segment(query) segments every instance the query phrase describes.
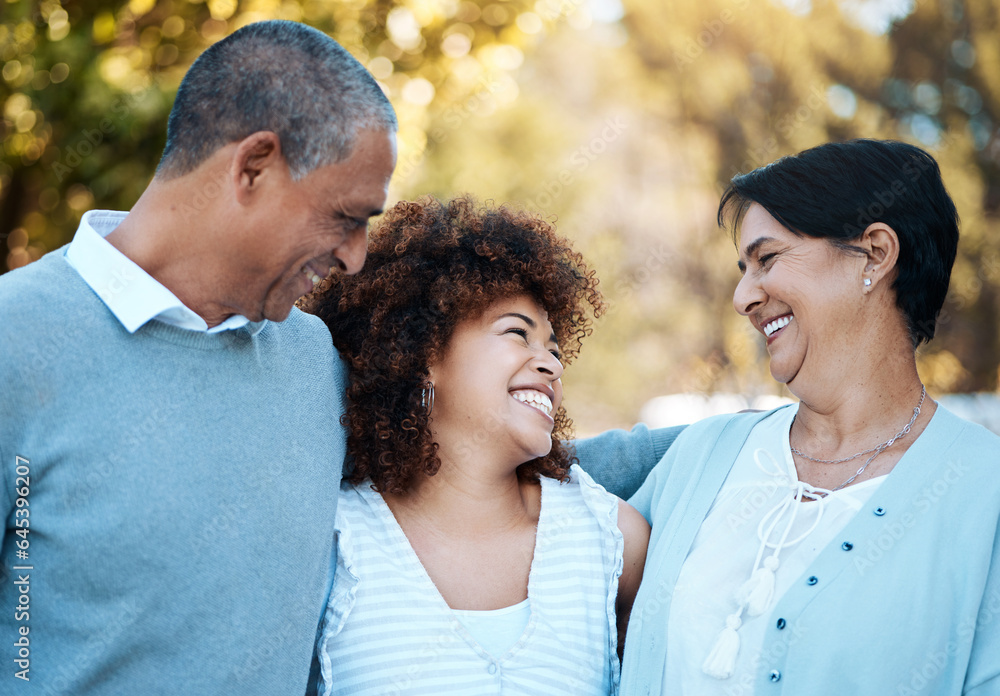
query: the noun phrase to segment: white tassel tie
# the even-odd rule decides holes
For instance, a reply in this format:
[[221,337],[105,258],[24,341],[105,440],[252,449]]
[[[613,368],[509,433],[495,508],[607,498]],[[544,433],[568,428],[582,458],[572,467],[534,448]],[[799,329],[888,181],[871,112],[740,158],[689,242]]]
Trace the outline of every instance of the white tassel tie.
[[[754,460],[760,470],[774,477],[778,488],[789,488],[788,494],[760,519],[757,532],[760,545],[750,578],[738,590],[735,598],[740,609],[726,618],[726,627],[720,633],[714,646],[702,666],[703,673],[717,679],[727,679],[733,675],[740,648],[740,638],[737,632],[742,625],[741,618],[744,612],[750,617],[759,617],[769,610],[774,598],[776,582],[775,574],[780,565],[779,556],[782,550],[800,542],[816,528],[822,516],[825,500],[831,491],[810,486],[798,480],[790,456],[787,461],[788,471],[784,473],[776,460],[764,448],[754,451]],[[813,522],[806,530],[794,539],[789,539],[804,497],[815,501],[810,512],[815,514]],[[782,521],[786,522],[777,542],[770,541]],[[774,549],[772,556],[763,557],[768,548]]]
[[707,675],[717,679],[727,679],[732,676],[740,647],[740,639],[737,632],[742,624],[740,614],[736,613],[727,617],[727,626],[720,632],[715,645],[702,666],[702,671]]
[[763,615],[770,607],[774,593],[775,585],[775,574],[779,566],[779,559],[773,555],[766,558],[762,567],[756,569],[749,580],[744,583],[738,594],[738,600],[741,605],[745,605],[747,615],[753,617]]

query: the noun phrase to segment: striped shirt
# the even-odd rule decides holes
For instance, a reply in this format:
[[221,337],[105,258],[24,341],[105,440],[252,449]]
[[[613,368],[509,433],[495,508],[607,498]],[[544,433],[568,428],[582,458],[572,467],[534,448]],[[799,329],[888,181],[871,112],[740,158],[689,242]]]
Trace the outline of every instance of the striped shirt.
[[541,478],[541,507],[528,583],[529,619],[523,634],[505,654],[492,655],[473,638],[436,589],[382,497],[367,485],[342,485],[337,515],[338,565],[319,648],[324,696],[371,696],[389,694],[462,694],[602,696],[616,693],[619,674],[615,606],[622,565],[623,538],[617,526],[618,501],[575,465],[568,484]]

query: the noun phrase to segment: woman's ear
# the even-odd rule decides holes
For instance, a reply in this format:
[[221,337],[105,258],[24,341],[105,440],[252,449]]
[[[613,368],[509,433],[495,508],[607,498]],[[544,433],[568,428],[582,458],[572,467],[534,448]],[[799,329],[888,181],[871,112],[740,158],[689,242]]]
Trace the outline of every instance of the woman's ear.
[[857,245],[866,254],[866,262],[864,267],[862,281],[865,293],[872,291],[882,282],[890,282],[896,278],[896,267],[899,256],[899,241],[897,233],[887,224],[880,222],[875,222],[867,227]]

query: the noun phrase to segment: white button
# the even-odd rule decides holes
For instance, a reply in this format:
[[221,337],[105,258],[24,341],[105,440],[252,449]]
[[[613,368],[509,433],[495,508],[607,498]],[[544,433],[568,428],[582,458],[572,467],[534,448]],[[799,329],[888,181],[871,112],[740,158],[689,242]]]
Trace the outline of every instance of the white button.
[[488,670],[489,674],[494,675],[497,671],[497,667],[494,663],[490,663],[489,667],[488,665]]

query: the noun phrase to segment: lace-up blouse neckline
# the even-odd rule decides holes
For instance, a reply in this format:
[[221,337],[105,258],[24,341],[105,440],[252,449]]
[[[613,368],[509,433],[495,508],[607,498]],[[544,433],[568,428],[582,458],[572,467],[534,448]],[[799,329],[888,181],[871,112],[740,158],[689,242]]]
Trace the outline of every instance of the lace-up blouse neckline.
[[679,576],[668,626],[668,646],[663,687],[673,693],[729,694],[737,683],[743,696],[750,695],[758,663],[771,610],[792,584],[802,578],[812,561],[839,533],[886,477],[877,477],[834,492],[799,481],[789,444],[789,430],[798,406],[781,409],[760,422],[750,434],[695,539]]

